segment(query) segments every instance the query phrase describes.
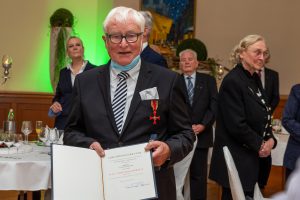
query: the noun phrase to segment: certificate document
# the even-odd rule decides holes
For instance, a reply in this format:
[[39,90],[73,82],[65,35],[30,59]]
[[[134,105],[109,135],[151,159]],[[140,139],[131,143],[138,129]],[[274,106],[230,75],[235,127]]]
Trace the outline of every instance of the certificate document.
[[53,199],[58,200],[64,200],[68,199],[77,200],[87,199],[92,200],[113,200],[126,199],[135,200],[156,198],[157,194],[154,171],[152,161],[151,153],[144,150],[146,143],[105,150],[105,157],[100,158],[94,150],[83,148],[60,145],[52,145],[52,183]]

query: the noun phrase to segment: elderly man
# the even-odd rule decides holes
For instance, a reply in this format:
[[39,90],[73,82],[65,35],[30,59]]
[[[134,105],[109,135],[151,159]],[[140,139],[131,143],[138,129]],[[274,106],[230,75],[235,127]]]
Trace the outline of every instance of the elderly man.
[[[215,120],[217,107],[217,88],[215,79],[211,76],[206,74],[196,72],[198,66],[197,53],[189,48],[180,52],[179,56],[180,58],[180,68],[183,74],[182,77],[185,81],[186,85],[186,100],[190,117],[192,121],[192,128],[197,137],[198,141],[194,143],[194,149],[181,161],[175,164],[174,167],[176,182],[177,200],[189,199],[189,193],[192,200],[206,200],[207,188],[207,166],[208,148],[213,145],[213,135],[212,126]],[[187,176],[186,182],[185,184],[185,179],[190,167],[190,176]],[[184,196],[183,198],[182,191],[184,185]],[[189,185],[189,177],[190,179],[190,188]]]
[[161,55],[155,51],[149,46],[148,41],[152,30],[152,26],[153,22],[151,13],[148,11],[138,11],[144,16],[145,20],[145,27],[143,41],[143,49],[141,54],[141,58],[151,63],[168,68],[167,62],[165,58]]
[[174,171],[172,165],[185,157],[192,149],[195,137],[191,130],[191,126],[184,100],[184,84],[179,75],[167,69],[143,61],[140,57],[142,47],[143,35],[145,21],[143,16],[134,9],[123,7],[116,7],[109,12],[103,24],[105,34],[103,39],[111,59],[109,63],[101,67],[90,70],[76,77],[74,88],[74,98],[72,107],[65,131],[64,144],[94,149],[101,156],[105,156],[105,149],[147,142],[151,140],[144,149],[153,151],[153,162],[156,167],[155,171],[158,195],[158,199],[170,200],[176,199]]

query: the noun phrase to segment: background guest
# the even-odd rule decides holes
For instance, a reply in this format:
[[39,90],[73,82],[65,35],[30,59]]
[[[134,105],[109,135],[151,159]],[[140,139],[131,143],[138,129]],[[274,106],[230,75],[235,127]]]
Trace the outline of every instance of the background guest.
[[192,131],[184,99],[184,84],[179,74],[159,66],[146,62],[140,58],[145,20],[143,16],[136,10],[124,7],[116,7],[109,12],[103,24],[105,34],[103,38],[111,61],[101,67],[93,69],[79,75],[75,80],[73,102],[72,107],[65,131],[64,144],[94,149],[101,156],[105,156],[105,149],[147,142],[146,150],[152,150],[153,163],[156,168],[155,173],[159,200],[165,200],[176,199],[176,192],[173,165],[185,157],[192,149],[195,137]]
[[284,156],[283,166],[286,168],[285,175],[286,173],[286,180],[287,180],[292,171],[295,169],[296,162],[297,160],[300,156],[300,84],[297,84],[293,86],[291,90],[287,101],[283,112],[282,124],[284,127],[290,134],[288,142]]
[[167,62],[165,58],[161,55],[155,51],[149,46],[148,42],[152,30],[153,20],[151,13],[148,11],[138,11],[144,16],[145,20],[145,27],[143,41],[143,49],[141,54],[141,58],[151,63],[168,68]]
[[[271,108],[272,114],[280,101],[279,88],[279,76],[278,72],[265,66],[260,70],[259,71],[259,76],[266,95],[267,101]],[[268,49],[265,61],[265,64],[268,64],[270,61],[271,56],[270,51],[269,49]]]
[[245,196],[253,197],[254,186],[258,179],[259,161],[259,157],[266,157],[270,155],[271,149],[275,146],[276,142],[272,132],[271,121],[271,110],[266,102],[264,94],[262,90],[259,78],[256,71],[261,69],[265,63],[265,58],[267,54],[267,46],[264,38],[258,35],[248,35],[240,41],[238,45],[233,50],[231,59],[236,65],[226,76],[222,82],[219,92],[218,103],[218,113],[216,121],[216,136],[213,148],[210,173],[210,178],[219,183],[222,187],[222,200],[232,199],[229,182],[228,175],[223,152],[223,147],[227,146],[231,153],[238,171]]
[[60,74],[59,81],[57,85],[55,95],[52,101],[53,103],[50,108],[48,115],[51,117],[55,117],[55,127],[60,130],[63,130],[65,127],[66,121],[70,111],[74,81],[76,76],[84,71],[97,67],[86,60],[84,60],[84,47],[82,42],[80,38],[73,36],[68,39],[66,44],[67,52],[68,57],[71,59],[71,63],[66,66],[65,68],[61,69]]
[[270,199],[275,200],[299,200],[300,194],[299,186],[300,184],[300,160],[299,158],[296,164],[297,165],[289,177],[286,184],[285,189],[283,192],[277,193],[270,198]]
[[[279,92],[279,77],[278,72],[269,68],[265,67],[262,68],[262,69],[258,71],[258,74],[260,78],[266,97],[266,99],[268,103],[271,108],[271,111],[273,115],[273,113],[278,104],[280,99]],[[260,188],[263,189],[267,184],[270,172],[271,171],[272,161],[271,154],[270,156],[263,158],[262,156],[259,160],[259,174],[258,183]],[[271,57],[269,49],[268,48],[268,53],[265,60],[265,64],[269,63]]]
[[[194,151],[190,152],[183,160],[175,164],[174,167],[177,191],[177,200],[183,199],[182,194],[182,187],[189,168],[190,170],[187,180],[191,181],[184,185],[184,199],[189,199],[188,194],[190,194],[190,200],[206,200],[207,192],[207,166],[208,148],[213,145],[213,135],[212,126],[215,120],[217,107],[217,90],[216,81],[212,76],[197,72],[198,65],[197,54],[194,50],[186,49],[179,53],[180,63],[180,68],[182,72],[182,77],[185,81],[186,85],[186,101],[191,119],[192,123],[192,128],[197,137],[198,142],[194,144]],[[190,188],[190,192],[186,190]]]

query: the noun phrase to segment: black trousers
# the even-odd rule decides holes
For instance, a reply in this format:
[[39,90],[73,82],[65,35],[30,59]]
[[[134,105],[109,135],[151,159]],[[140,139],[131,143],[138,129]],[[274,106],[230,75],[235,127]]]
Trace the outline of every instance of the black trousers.
[[194,153],[190,167],[190,188],[191,200],[206,200],[207,196],[207,166],[208,152],[208,148],[196,148]]
[[260,188],[264,188],[267,184],[271,169],[272,164],[272,160],[271,155],[270,156],[263,158],[259,158],[259,168],[258,183]]

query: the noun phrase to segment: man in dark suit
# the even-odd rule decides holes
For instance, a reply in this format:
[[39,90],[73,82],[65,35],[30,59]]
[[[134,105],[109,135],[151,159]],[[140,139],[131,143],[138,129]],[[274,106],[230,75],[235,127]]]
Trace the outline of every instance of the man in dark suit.
[[[184,198],[189,199],[186,194],[190,193],[191,200],[206,200],[207,188],[207,168],[208,150],[213,144],[213,133],[212,126],[215,120],[217,107],[217,88],[215,79],[211,76],[206,74],[196,72],[198,66],[197,53],[189,48],[179,53],[180,61],[180,68],[183,74],[182,77],[186,84],[186,90],[185,95],[189,113],[192,123],[192,128],[197,137],[198,142],[194,144],[195,146],[194,152],[192,152],[181,161],[174,166],[176,176],[184,178],[190,166],[190,192],[185,189]],[[184,180],[180,180],[176,177],[176,183],[184,182]],[[183,199],[180,194],[176,196],[178,200]],[[188,183],[184,185],[188,188]],[[177,193],[182,191],[177,188],[178,189]]]
[[140,11],[140,13],[144,16],[145,20],[145,28],[143,40],[143,50],[141,54],[141,58],[151,63],[168,68],[167,62],[165,58],[160,54],[151,48],[148,43],[149,38],[152,30],[152,26],[153,22],[151,13],[148,11]]
[[[279,77],[278,72],[266,67],[265,67],[258,71],[258,72],[266,97],[266,99],[268,103],[271,108],[271,112],[273,113],[278,104],[280,99],[279,92]],[[260,158],[259,163],[260,168],[259,170],[259,174],[258,183],[261,189],[264,189],[265,185],[267,185],[267,183],[271,169],[272,161],[271,155],[267,156],[269,157],[264,158]],[[270,58],[270,53],[268,53],[268,55],[265,60],[265,63],[268,63]]]
[[[76,77],[74,88],[74,98],[72,107],[65,131],[64,144],[78,146],[93,149],[101,156],[105,156],[105,149],[147,142],[146,150],[154,150],[152,155],[155,171],[158,195],[158,199],[163,200],[176,199],[175,182],[173,164],[184,158],[192,149],[195,137],[192,132],[191,125],[184,100],[184,84],[179,74],[140,59],[140,55],[144,26],[144,17],[134,9],[123,7],[116,7],[110,11],[103,24],[105,34],[103,38],[108,52],[112,61],[101,67],[88,71]],[[114,189],[118,192],[118,188]]]

